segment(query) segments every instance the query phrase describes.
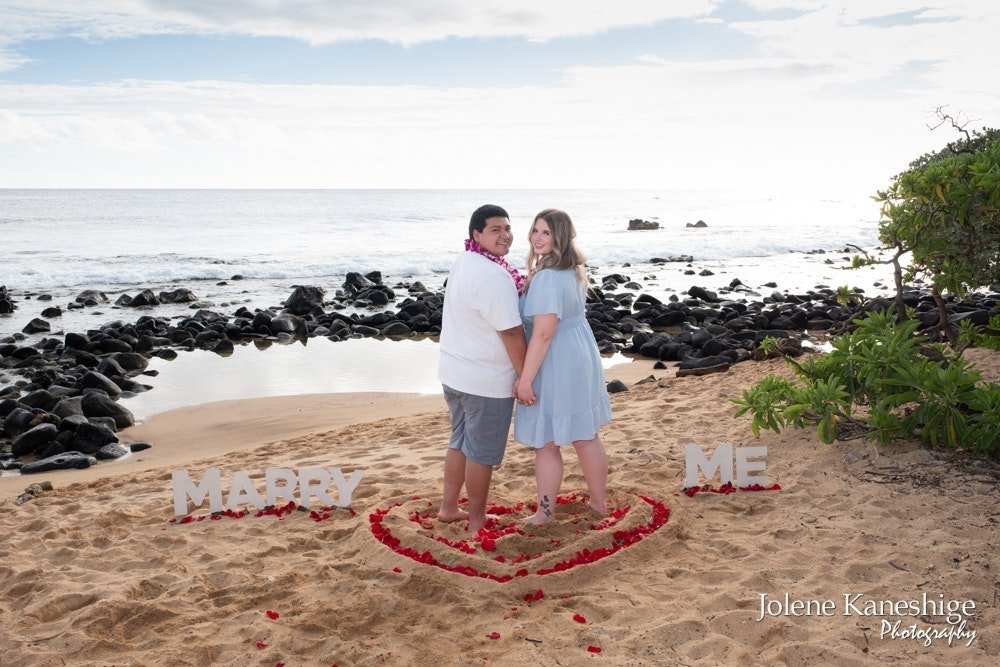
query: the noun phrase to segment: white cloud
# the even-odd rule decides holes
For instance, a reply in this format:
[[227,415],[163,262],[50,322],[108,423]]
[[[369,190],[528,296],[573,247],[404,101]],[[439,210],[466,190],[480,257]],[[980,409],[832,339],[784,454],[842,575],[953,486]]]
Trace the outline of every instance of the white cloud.
[[1000,70],[1000,51],[994,47],[995,36],[1000,33],[1000,6],[975,0],[947,0],[918,13],[916,22],[884,27],[862,23],[866,20],[914,11],[913,3],[905,0],[858,0],[838,3],[786,2],[767,0],[751,0],[752,4],[769,9],[780,7],[815,7],[813,11],[793,19],[733,23],[729,26],[758,39],[763,53],[770,56],[805,62],[826,62],[839,71],[843,78],[858,81],[871,80],[899,71],[908,63],[919,62],[934,63],[927,75],[928,88],[966,92],[990,87],[983,78],[986,73]]
[[[703,65],[664,64],[572,70],[564,86],[493,89],[366,86],[292,86],[205,82],[130,82],[90,86],[0,85],[5,110],[0,113],[0,144],[8,158],[0,168],[1,186],[147,187],[731,187],[739,189],[847,192],[869,194],[918,154],[943,142],[927,136],[918,108],[905,99],[893,104],[823,101],[782,83],[783,74],[769,81],[746,75],[747,67],[764,68],[770,60],[739,67],[734,63],[709,76]],[[82,159],[99,168],[80,168]]]
[[13,40],[68,34],[95,39],[169,33],[236,34],[292,37],[317,44],[348,40],[374,39],[406,44],[412,44],[454,37],[484,37],[511,36],[539,40],[561,36],[591,34],[622,26],[641,25],[675,17],[697,17],[710,13],[719,0],[620,0],[612,4],[599,0],[479,0],[472,2],[465,0],[365,0],[300,0],[292,3],[269,0],[79,0],[69,4],[63,0],[7,0],[0,5],[1,31]]
[[[402,86],[260,85],[224,82],[129,81],[88,86],[0,84],[0,186],[213,187],[727,187],[762,190],[776,195],[793,190],[864,196],[881,187],[911,159],[954,138],[942,130],[931,135],[924,125],[931,104],[949,104],[994,126],[1000,116],[1000,95],[989,83],[1000,62],[992,45],[999,30],[997,11],[969,2],[949,2],[920,16],[956,19],[877,28],[863,19],[908,11],[904,2],[844,2],[838,4],[752,0],[760,9],[798,7],[812,11],[788,20],[746,21],[728,26],[760,40],[756,57],[681,61],[651,52],[629,65],[569,68],[559,85],[468,88]],[[705,13],[711,3],[618,3],[613,14],[600,11],[607,3],[441,2],[412,11],[410,3],[249,3],[81,2],[64,9],[43,0],[35,13],[11,13],[11,2],[0,8],[0,24],[21,35],[70,30],[95,38],[170,30],[288,35],[315,41],[369,36],[405,42],[454,35],[514,34],[534,39],[606,29],[618,23],[651,21],[664,12]],[[3,12],[23,21],[5,24]]]

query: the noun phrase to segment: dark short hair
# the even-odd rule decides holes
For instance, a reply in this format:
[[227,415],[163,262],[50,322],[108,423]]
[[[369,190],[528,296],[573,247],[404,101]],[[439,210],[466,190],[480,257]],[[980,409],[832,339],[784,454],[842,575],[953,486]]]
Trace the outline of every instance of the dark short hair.
[[485,227],[487,219],[494,217],[501,217],[509,219],[509,215],[502,207],[495,205],[483,205],[474,211],[471,217],[469,225],[469,238],[472,239],[474,230],[482,232]]

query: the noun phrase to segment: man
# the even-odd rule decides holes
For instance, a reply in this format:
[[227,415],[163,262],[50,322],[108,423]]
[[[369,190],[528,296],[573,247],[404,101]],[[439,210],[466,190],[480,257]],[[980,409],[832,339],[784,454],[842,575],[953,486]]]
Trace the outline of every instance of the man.
[[[476,532],[486,524],[486,502],[493,470],[502,461],[510,427],[514,402],[512,391],[515,380],[523,368],[526,344],[518,308],[522,277],[503,260],[513,241],[508,213],[499,206],[485,205],[475,211],[470,220],[466,251],[460,254],[447,280],[440,338],[439,376],[451,417],[452,433],[445,459],[443,497],[438,519],[447,522],[469,519],[469,530]],[[467,513],[459,509],[458,500],[464,485],[469,500]]]

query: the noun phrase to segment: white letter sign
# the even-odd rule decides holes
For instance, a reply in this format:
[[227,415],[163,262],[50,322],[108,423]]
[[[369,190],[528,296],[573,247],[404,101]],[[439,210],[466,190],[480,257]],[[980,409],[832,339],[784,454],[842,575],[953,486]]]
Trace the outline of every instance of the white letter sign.
[[690,444],[685,446],[686,462],[685,487],[699,486],[698,469],[702,470],[707,480],[711,481],[718,472],[722,483],[732,482],[733,474],[733,446],[729,443],[720,443],[713,453],[711,460],[708,460],[698,445]]
[[[755,472],[764,472],[766,464],[765,458],[767,453],[767,446],[755,446],[753,447],[736,447],[736,470],[737,482],[739,486],[750,486],[756,484],[763,486],[769,485],[769,478],[765,476],[751,475],[748,473]],[[751,457],[760,457],[760,461],[747,461]]]
[[[267,468],[264,473],[265,492],[263,497],[246,471],[240,470],[234,472],[228,496],[227,509],[236,512],[241,505],[249,504],[261,509],[270,506],[284,505],[296,501],[295,492],[299,490],[298,504],[303,508],[309,508],[313,498],[317,498],[322,507],[338,506],[343,508],[350,507],[352,494],[364,476],[364,470],[354,470],[346,480],[340,468],[309,467],[301,469],[297,472],[286,468]],[[208,498],[212,514],[224,511],[220,469],[216,468],[205,469],[201,483],[197,483],[183,470],[172,470],[172,480],[175,516],[183,516],[189,513],[189,500],[198,508]],[[327,491],[332,480],[339,492],[336,504]]]
[[187,501],[189,497],[196,507],[200,506],[208,495],[211,512],[221,512],[223,508],[220,470],[216,468],[209,468],[204,473],[201,484],[196,484],[184,470],[172,470],[172,479],[175,516],[182,516],[188,514],[188,506]]
[[[750,474],[765,471],[767,450],[766,446],[742,447],[734,447],[728,443],[720,443],[713,452],[711,459],[707,458],[699,446],[695,444],[685,445],[685,487],[689,488],[699,486],[699,469],[703,473],[709,484],[718,473],[722,485],[733,483],[734,467],[738,487],[746,487],[758,484],[766,487],[769,483],[767,476]],[[748,460],[752,458],[761,460]]]

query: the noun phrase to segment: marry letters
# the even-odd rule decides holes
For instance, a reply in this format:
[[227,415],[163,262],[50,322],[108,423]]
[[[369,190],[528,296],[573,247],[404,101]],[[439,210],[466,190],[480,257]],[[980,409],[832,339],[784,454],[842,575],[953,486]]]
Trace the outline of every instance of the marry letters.
[[[351,495],[364,476],[364,470],[354,470],[349,478],[345,478],[340,468],[309,467],[296,471],[284,468],[269,468],[265,470],[264,495],[260,493],[246,471],[236,471],[232,478],[225,508],[236,511],[240,505],[250,504],[260,509],[295,500],[295,490],[299,490],[299,505],[308,509],[314,496],[322,506],[349,507],[351,500]],[[195,482],[185,470],[173,470],[172,477],[175,516],[187,515],[189,511],[188,500],[196,507],[202,506],[207,497],[211,512],[222,512],[224,508],[221,475],[219,468],[210,468],[205,470],[200,483]],[[338,495],[336,504],[326,492],[332,480],[337,489]]]

